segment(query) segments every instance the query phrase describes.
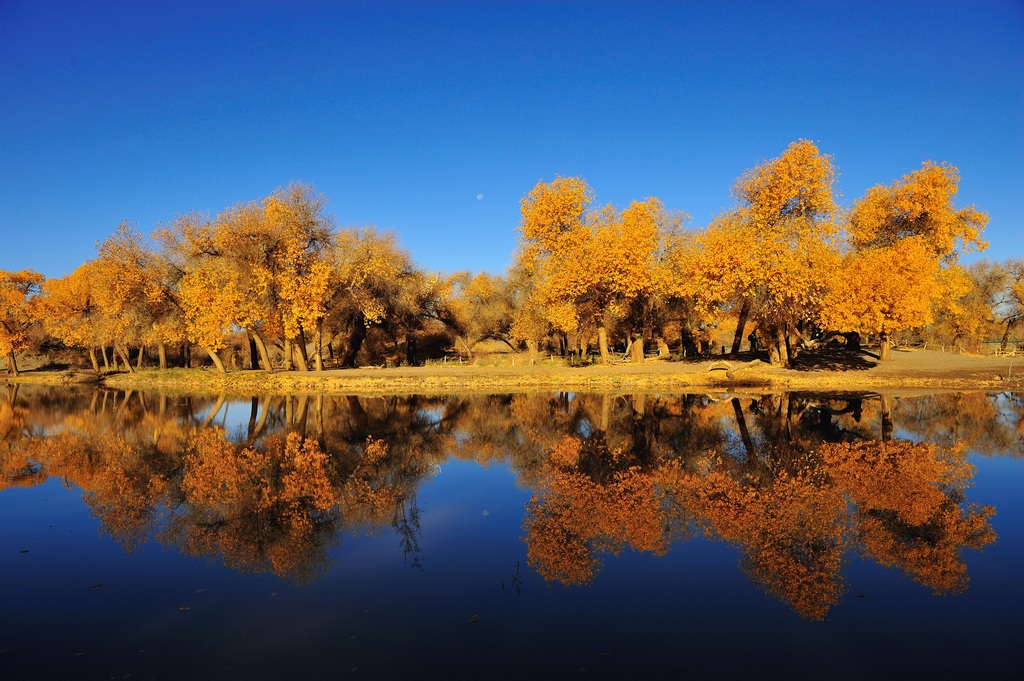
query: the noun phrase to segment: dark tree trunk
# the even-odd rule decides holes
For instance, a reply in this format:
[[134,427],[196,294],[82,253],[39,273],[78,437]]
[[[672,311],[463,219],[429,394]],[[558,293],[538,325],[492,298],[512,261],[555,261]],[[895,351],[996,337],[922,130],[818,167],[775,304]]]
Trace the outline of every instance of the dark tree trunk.
[[684,357],[694,357],[699,356],[700,352],[695,339],[689,325],[688,320],[685,319],[680,322],[680,328],[681,350]]
[[167,359],[166,346],[161,342],[158,346],[158,354],[159,370],[167,370]]
[[754,447],[746,424],[741,402],[739,398],[733,398],[731,401],[741,438],[743,444],[746,452],[748,461],[754,460]]
[[341,354],[341,365],[345,367],[351,368],[355,366],[355,360],[360,350],[367,333],[365,319],[361,313],[357,313],[349,318],[347,325],[348,329],[347,337],[343,342]]
[[741,307],[738,318],[737,325],[730,354],[734,357],[740,352],[746,324],[751,307],[750,301],[745,299]]
[[880,395],[881,405],[881,434],[883,443],[891,440],[892,433],[894,429],[894,425],[892,419],[892,396],[887,394]]
[[251,331],[250,334],[253,342],[254,342],[258,352],[260,361],[263,369],[269,373],[273,373],[273,366],[264,340],[259,332],[255,331]]
[[251,442],[254,436],[258,415],[259,399],[256,397],[252,397],[251,400],[250,414],[247,426],[247,442]]
[[259,352],[255,340],[251,331],[247,331],[247,334],[249,349],[250,369],[255,370],[260,368]]

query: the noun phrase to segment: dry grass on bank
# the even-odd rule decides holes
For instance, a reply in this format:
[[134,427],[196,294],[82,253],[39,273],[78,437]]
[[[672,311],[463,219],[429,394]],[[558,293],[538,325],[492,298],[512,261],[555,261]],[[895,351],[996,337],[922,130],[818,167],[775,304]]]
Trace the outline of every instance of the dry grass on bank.
[[530,363],[527,357],[512,355],[476,362],[435,362],[423,367],[365,368],[311,372],[234,371],[224,375],[209,369],[144,369],[140,372],[99,375],[84,371],[27,370],[17,379],[8,377],[6,381],[55,385],[98,382],[110,387],[178,392],[250,395],[259,393],[410,394],[490,393],[570,391],[585,392],[680,392],[711,389],[731,390],[755,387],[767,390],[852,390],[910,388],[976,390],[1024,390],[1024,359],[1016,358],[975,357],[923,350],[893,353],[893,361],[881,363],[872,354],[836,352],[803,355],[796,369],[773,368],[751,355],[734,360],[719,357],[679,361],[656,360],[640,364],[569,366],[564,360],[548,358]]

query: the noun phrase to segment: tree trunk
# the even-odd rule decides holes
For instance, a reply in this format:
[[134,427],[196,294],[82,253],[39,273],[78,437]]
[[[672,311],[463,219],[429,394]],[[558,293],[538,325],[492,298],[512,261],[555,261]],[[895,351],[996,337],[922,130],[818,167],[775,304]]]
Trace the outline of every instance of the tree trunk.
[[348,322],[349,332],[341,353],[341,366],[351,368],[355,366],[355,360],[366,336],[367,330],[365,324],[365,320],[361,312],[351,316]]
[[294,357],[297,367],[300,371],[306,372],[309,371],[306,356],[304,350],[305,346],[305,342],[300,330],[299,342],[293,342],[292,345]]
[[782,365],[782,362],[778,347],[775,334],[772,331],[772,329],[765,329],[765,338],[766,344],[769,354],[769,363],[774,366],[778,366]]
[[166,346],[162,343],[158,343],[158,354],[159,370],[166,370],[168,365],[167,364],[167,359]]
[[751,307],[750,301],[746,298],[741,307],[738,318],[737,325],[731,350],[730,355],[734,357],[740,352],[746,324]]
[[145,351],[143,346],[138,347],[138,354],[136,364],[136,369],[140,371],[143,365]]
[[251,331],[250,334],[253,341],[254,342],[259,355],[259,359],[263,369],[269,373],[273,373],[273,368],[265,342],[259,332],[255,331]]
[[251,370],[258,370],[260,367],[260,360],[258,351],[255,340],[250,330],[246,328],[246,332],[248,343],[249,357]]
[[642,364],[644,361],[644,341],[643,336],[638,334],[631,344],[631,362],[638,364]]
[[103,361],[104,369],[105,373],[110,371],[110,366],[107,357],[106,346],[100,346],[101,354]]
[[880,344],[879,357],[880,361],[887,361],[891,360],[891,345],[889,339],[890,337],[888,331],[882,331],[879,335]]
[[1016,319],[1008,320],[1006,323],[1006,328],[1000,342],[1000,348],[999,346],[1000,353],[1005,353],[1008,345],[1012,329],[1017,326],[1022,319],[1018,318]]
[[20,375],[16,360],[15,353],[12,351],[7,354],[7,369],[8,373],[16,377]]
[[309,359],[307,344],[307,340],[305,334],[304,329],[300,324],[298,334],[297,343],[299,354],[301,357],[300,367],[302,371],[309,371],[310,360]]
[[207,352],[213,362],[219,373],[223,374],[227,373],[225,368],[219,356],[215,351],[208,347],[204,346],[200,346],[203,350]]
[[786,339],[786,335],[782,328],[777,328],[775,335],[775,342],[778,347],[778,353],[780,361],[780,365],[788,368],[790,365],[789,355],[787,350]]
[[100,373],[100,370],[94,347],[90,346],[88,350],[89,357],[94,370],[97,374]]
[[316,321],[314,337],[314,357],[315,363],[314,367],[316,371],[321,372],[324,370],[322,346],[322,340],[323,336],[322,331],[322,318]]
[[601,359],[601,364],[608,364],[610,360],[607,339],[607,331],[602,322],[598,327],[598,342]]
[[284,371],[291,371],[292,367],[293,358],[292,343],[289,339],[285,338],[283,344],[283,367]]
[[695,357],[699,355],[700,351],[689,325],[688,320],[685,319],[680,322],[680,336],[682,353],[684,357]]
[[128,373],[134,373],[134,370],[130,361],[127,345],[116,347],[117,352],[125,367]]

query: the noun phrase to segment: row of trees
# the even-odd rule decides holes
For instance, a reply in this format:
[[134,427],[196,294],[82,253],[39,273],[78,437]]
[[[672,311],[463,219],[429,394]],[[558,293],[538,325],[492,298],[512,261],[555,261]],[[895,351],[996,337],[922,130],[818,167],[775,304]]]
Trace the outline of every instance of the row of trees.
[[620,209],[596,203],[593,191],[581,177],[540,182],[522,199],[519,246],[513,265],[505,275],[429,272],[417,267],[391,234],[372,228],[337,228],[325,209],[325,199],[308,185],[292,184],[263,199],[231,207],[212,219],[191,212],[154,231],[151,241],[126,222],[98,247],[97,256],[63,278],[47,280],[34,272],[0,272],[0,352],[16,372],[16,356],[46,336],[88,353],[94,370],[108,367],[108,348],[131,371],[130,347],[140,365],[145,347],[157,350],[161,368],[168,366],[167,348],[201,348],[222,372],[227,349],[245,337],[251,368],[322,369],[327,361],[347,367],[362,362],[417,362],[420,357],[453,350],[470,355],[478,341],[493,339],[517,347],[587,353],[595,345],[604,363],[611,359],[611,347],[633,344],[641,360],[643,343],[668,338],[685,355],[697,354],[728,325],[733,331],[732,353],[738,352],[748,327],[774,364],[789,365],[800,348],[829,331],[877,336],[885,360],[893,334],[929,327],[950,343],[1000,336],[1004,347],[1023,315],[1024,261],[959,266],[959,254],[987,247],[980,234],[989,218],[977,209],[953,206],[960,178],[954,166],[929,162],[890,185],[873,187],[847,210],[835,203],[833,161],[808,140],[798,140],[777,157],[743,174],[734,186],[735,206],[699,229],[683,228],[685,216],[652,197]]

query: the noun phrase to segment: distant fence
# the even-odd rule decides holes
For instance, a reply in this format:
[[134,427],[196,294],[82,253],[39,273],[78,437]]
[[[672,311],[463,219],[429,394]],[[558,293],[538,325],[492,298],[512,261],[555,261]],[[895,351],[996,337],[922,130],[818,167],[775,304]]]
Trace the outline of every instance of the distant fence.
[[961,343],[937,342],[915,342],[907,343],[897,342],[893,344],[894,348],[931,350],[935,351],[988,356],[1019,356],[1024,355],[1024,345],[1022,339],[1012,339],[1007,342],[1005,350],[1001,350],[1002,340],[995,340]]

